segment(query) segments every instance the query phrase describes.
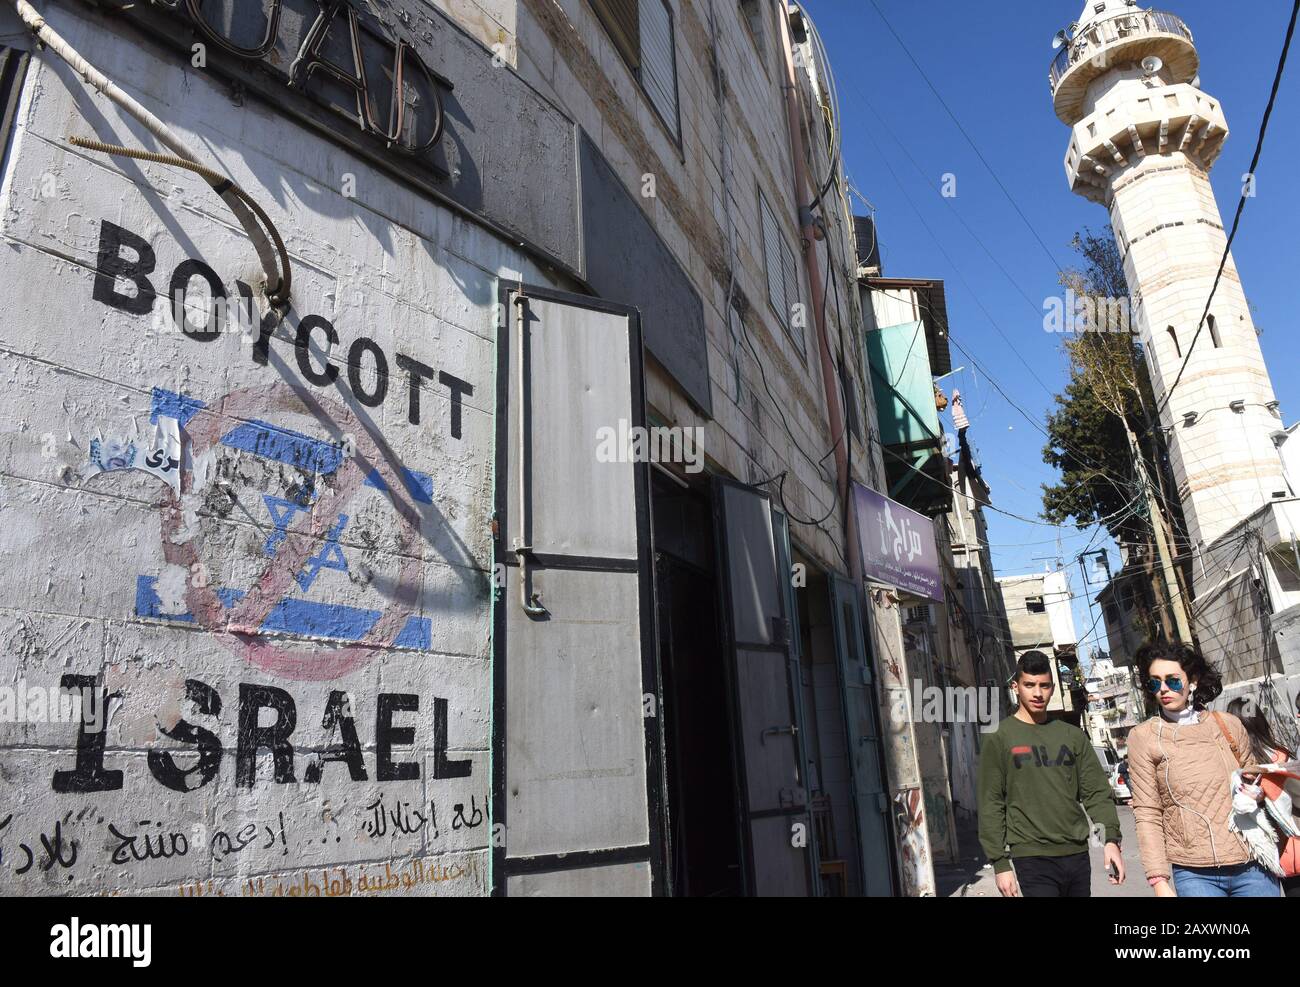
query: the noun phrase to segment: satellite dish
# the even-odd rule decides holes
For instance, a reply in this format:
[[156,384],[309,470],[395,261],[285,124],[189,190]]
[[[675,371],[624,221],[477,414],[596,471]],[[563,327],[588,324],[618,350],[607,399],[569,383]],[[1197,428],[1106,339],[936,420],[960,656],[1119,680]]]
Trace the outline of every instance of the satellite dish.
[[1052,47],[1054,50],[1059,49],[1069,41],[1069,37],[1067,31],[1063,29],[1056,33],[1052,41]]
[[1141,61],[1141,66],[1145,74],[1149,77],[1154,75],[1160,71],[1163,67],[1164,63],[1159,57],[1153,55],[1145,58]]

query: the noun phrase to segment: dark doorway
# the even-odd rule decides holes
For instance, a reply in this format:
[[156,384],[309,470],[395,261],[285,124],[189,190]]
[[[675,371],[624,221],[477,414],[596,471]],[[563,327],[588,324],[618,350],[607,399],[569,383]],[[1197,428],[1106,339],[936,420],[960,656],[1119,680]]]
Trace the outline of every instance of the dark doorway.
[[804,566],[807,584],[796,592],[799,631],[809,794],[818,849],[822,893],[828,897],[860,896],[857,837],[853,824],[854,809],[849,740],[845,725],[843,695],[833,622],[835,616],[827,575],[808,559],[796,552],[795,560]]
[[653,520],[656,556],[656,583],[664,705],[665,765],[667,779],[670,868],[675,896],[733,896],[742,894],[741,849],[736,810],[735,752],[728,714],[727,680],[717,607],[718,594],[711,505],[707,495],[656,472],[653,483]]

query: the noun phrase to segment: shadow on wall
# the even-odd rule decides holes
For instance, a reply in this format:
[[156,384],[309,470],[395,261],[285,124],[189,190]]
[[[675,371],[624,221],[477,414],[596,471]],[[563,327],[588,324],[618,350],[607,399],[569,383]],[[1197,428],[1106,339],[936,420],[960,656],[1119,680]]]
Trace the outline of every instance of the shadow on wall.
[[[393,482],[387,484],[387,495],[397,513],[416,531],[423,531],[427,525],[435,526],[446,536],[454,551],[455,558],[443,557],[467,586],[477,586],[482,583],[471,552],[435,504],[430,501],[419,501],[402,492],[403,485]],[[341,440],[346,431],[329,413],[290,369],[283,357],[272,348],[267,347],[268,362],[295,393],[304,406],[331,436]],[[339,387],[337,394],[360,423],[383,457],[392,476],[401,477],[409,473],[402,460],[385,439],[379,426],[348,388]],[[377,577],[371,584],[381,593],[395,598],[402,587]],[[309,347],[322,364],[328,355],[313,333]],[[359,449],[356,454],[357,463],[367,473],[378,465],[367,460]],[[426,542],[433,544],[426,534]]]

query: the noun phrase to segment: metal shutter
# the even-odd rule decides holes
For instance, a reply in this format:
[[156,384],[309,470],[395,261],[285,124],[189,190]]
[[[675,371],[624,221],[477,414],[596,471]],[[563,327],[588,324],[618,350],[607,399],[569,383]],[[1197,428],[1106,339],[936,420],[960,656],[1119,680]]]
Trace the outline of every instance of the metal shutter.
[[803,304],[795,255],[785,238],[781,237],[780,241],[783,263],[783,274],[787,304],[787,327],[800,353],[806,354],[805,339],[807,318],[801,319],[801,325],[795,325],[792,317],[794,306]]
[[795,326],[792,319],[794,306],[802,303],[798,269],[795,255],[781,229],[777,216],[760,190],[759,194],[764,251],[769,291],[769,300],[779,315],[782,324],[790,334],[801,355],[806,355],[805,333],[806,319],[803,326]]
[[929,626],[931,623],[931,607],[927,604],[917,606],[907,607],[905,613],[905,624],[920,623]]
[[640,19],[638,9],[638,0],[590,0],[593,9],[623,57],[634,70],[640,69],[641,60]]
[[760,191],[759,195],[765,264],[768,282],[769,301],[778,314],[782,325],[789,326],[791,300],[787,297],[786,263],[784,257],[786,250],[777,219],[766,199]]
[[640,4],[641,80],[647,95],[669,128],[676,134],[678,128],[676,72],[672,16],[664,0],[643,0]]

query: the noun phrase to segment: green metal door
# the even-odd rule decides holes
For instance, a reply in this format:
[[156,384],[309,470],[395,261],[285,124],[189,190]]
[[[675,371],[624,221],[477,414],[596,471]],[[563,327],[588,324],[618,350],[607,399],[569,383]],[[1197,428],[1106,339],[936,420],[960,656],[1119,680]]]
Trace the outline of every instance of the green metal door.
[[881,750],[881,737],[872,670],[867,654],[860,594],[854,582],[839,576],[831,576],[833,621],[843,700],[861,858],[861,885],[866,896],[890,896],[894,893],[891,862],[892,847],[886,787]]

